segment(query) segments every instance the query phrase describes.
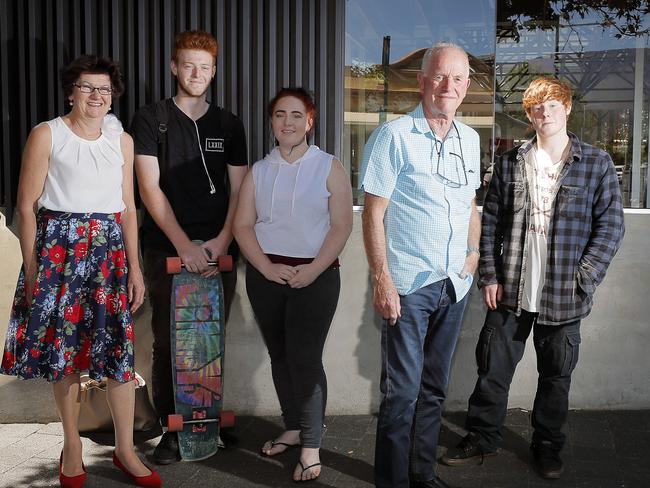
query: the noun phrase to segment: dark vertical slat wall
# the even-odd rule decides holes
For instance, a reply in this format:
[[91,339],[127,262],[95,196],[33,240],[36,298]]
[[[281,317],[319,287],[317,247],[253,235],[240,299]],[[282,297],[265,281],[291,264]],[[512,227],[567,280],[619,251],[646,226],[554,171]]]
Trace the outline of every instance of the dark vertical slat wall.
[[113,109],[126,127],[139,106],[173,95],[176,83],[169,70],[173,36],[178,31],[201,28],[214,34],[220,45],[217,74],[208,98],[236,113],[244,123],[248,138],[250,162],[260,159],[273,146],[265,110],[267,103],[280,87],[292,85],[304,86],[315,94],[319,112],[314,142],[325,150],[340,156],[343,113],[343,82],[344,0],[0,0],[0,112],[2,116],[0,135],[0,206],[5,207],[7,220],[11,221],[15,201],[22,148],[31,128],[40,122],[63,114],[67,107],[59,79],[59,68],[81,54],[92,53],[113,57],[122,64],[126,85],[126,93],[113,103]]
[[11,33],[9,18],[5,13],[8,12],[8,6],[9,0],[0,0],[0,115],[2,123],[0,131],[0,205],[6,201],[11,205],[12,188],[15,188],[14,181],[12,177],[10,144],[11,136],[9,110],[9,74],[9,70],[4,68],[8,66],[8,58],[10,49],[15,49],[15,46],[9,46],[8,40]]

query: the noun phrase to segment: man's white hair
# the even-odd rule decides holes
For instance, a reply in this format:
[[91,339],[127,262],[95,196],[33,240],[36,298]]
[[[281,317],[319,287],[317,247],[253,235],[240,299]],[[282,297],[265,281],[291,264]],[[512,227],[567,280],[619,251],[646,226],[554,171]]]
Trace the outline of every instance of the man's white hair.
[[442,51],[448,49],[453,49],[461,53],[466,57],[468,66],[469,66],[469,57],[466,51],[462,48],[456,44],[449,42],[440,42],[435,44],[431,47],[427,49],[423,57],[421,67],[421,72],[426,72],[430,62],[431,62],[431,59],[438,55]]

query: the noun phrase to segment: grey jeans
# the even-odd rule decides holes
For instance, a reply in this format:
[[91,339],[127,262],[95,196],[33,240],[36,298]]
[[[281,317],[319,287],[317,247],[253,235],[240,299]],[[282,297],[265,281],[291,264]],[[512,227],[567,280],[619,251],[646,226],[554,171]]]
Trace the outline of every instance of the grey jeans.
[[323,347],[337,306],[340,288],[339,269],[328,268],[312,283],[304,288],[296,289],[269,281],[248,263],[246,275],[247,292],[261,332],[271,359],[272,375],[287,430],[300,430],[302,447],[319,449],[323,431],[323,421],[327,397],[327,383],[322,361]]

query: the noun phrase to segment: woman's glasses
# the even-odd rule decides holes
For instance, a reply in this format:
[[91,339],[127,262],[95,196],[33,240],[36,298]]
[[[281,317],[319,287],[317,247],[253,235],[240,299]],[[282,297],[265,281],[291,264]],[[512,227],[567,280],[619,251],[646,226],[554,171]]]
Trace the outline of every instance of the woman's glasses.
[[78,87],[80,92],[88,94],[92,93],[96,90],[101,95],[111,95],[113,91],[112,87],[106,86],[95,87],[87,83],[83,83],[79,84],[74,82],[72,85]]

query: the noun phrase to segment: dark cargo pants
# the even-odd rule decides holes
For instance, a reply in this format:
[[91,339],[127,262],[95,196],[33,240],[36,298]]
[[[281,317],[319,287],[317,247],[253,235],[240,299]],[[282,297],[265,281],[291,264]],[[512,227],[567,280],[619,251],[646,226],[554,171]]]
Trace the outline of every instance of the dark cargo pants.
[[488,310],[476,349],[476,357],[479,377],[469,401],[466,430],[480,434],[482,447],[487,451],[495,451],[502,438],[502,427],[507,411],[509,389],[517,365],[523,356],[526,342],[532,329],[537,360],[538,379],[537,390],[532,413],[533,445],[548,440],[557,452],[564,446],[565,436],[561,430],[566,421],[571,375],[578,361],[580,338],[580,320],[559,327],[537,324],[537,314],[523,311],[519,317],[509,310],[500,307],[495,310]]

